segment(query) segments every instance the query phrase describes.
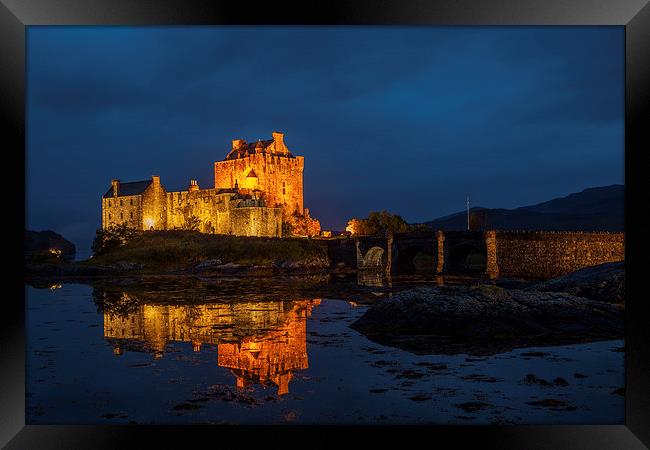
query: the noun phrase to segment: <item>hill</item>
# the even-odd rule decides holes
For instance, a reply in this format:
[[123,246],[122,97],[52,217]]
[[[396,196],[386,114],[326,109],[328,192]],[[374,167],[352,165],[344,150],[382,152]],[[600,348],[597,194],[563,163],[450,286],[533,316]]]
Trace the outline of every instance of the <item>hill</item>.
[[56,232],[50,230],[42,231],[37,231],[25,230],[24,245],[24,249],[25,257],[29,259],[55,259],[71,260],[74,258],[76,251],[75,245]]
[[[537,204],[513,209],[494,209],[478,207],[470,209],[471,229],[535,230],[548,231],[601,231],[620,232],[624,231],[624,185],[612,185],[601,187],[589,188],[579,192]],[[430,228],[445,230],[463,230],[467,228],[467,214],[463,211],[436,219],[425,223]]]

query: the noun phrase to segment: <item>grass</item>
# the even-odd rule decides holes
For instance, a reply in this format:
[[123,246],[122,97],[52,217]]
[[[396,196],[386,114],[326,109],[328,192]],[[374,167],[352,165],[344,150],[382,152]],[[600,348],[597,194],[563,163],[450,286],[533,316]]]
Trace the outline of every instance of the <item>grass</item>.
[[267,238],[204,234],[199,232],[175,230],[173,231],[149,231],[141,233],[122,247],[92,258],[84,263],[95,265],[108,265],[120,261],[143,264],[148,268],[178,268],[190,266],[206,260],[217,259],[223,264],[232,263],[247,265],[266,265],[288,261],[306,263],[321,260],[327,261],[327,250],[324,244],[304,238]]

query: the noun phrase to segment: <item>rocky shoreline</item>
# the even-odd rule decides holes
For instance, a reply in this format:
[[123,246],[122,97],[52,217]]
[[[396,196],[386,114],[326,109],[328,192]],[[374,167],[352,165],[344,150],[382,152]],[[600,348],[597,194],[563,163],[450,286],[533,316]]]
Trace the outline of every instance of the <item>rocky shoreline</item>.
[[625,282],[624,263],[609,263],[581,270],[555,279],[521,288],[505,289],[496,285],[460,286],[426,286],[402,291],[371,306],[351,327],[377,343],[396,347],[419,354],[451,354],[464,353],[482,356],[505,352],[523,347],[563,345],[624,338],[624,286]]
[[193,275],[207,277],[231,276],[250,277],[267,277],[281,275],[321,274],[330,273],[329,266],[321,261],[309,261],[297,262],[289,260],[267,265],[239,264],[230,262],[224,263],[215,259],[211,259],[187,266],[164,270],[150,270],[145,264],[126,261],[118,261],[114,263],[105,265],[92,264],[87,261],[69,262],[62,262],[58,264],[44,263],[25,263],[25,273],[26,280],[33,279],[56,278],[61,280],[79,278],[131,277],[138,276],[146,277],[155,276],[182,276]]

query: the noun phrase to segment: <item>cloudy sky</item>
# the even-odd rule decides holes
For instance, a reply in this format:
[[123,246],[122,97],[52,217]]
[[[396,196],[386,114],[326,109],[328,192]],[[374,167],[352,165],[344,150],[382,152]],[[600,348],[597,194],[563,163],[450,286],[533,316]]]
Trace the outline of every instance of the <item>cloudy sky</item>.
[[305,158],[304,185],[305,204],[327,229],[342,229],[349,218],[366,216],[369,211],[385,209],[403,216],[408,222],[421,222],[464,209],[466,194],[475,206],[510,208],[535,203],[590,187],[623,183],[624,129],[624,30],[620,27],[29,27],[27,69],[27,228],[36,230],[51,229],[76,242],[79,253],[87,256],[95,229],[101,225],[101,197],[115,177],[124,182],[148,179],[157,173],[168,190],[185,189],[191,177],[206,187],[213,187],[212,163],[226,156],[232,139],[269,139],[272,131],[283,131],[288,148]]

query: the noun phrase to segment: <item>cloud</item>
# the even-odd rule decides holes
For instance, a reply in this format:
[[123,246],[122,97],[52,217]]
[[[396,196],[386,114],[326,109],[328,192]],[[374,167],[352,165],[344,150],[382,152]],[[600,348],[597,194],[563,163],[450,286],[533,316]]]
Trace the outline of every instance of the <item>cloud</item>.
[[[351,215],[362,215],[373,209],[390,209],[411,220],[427,220],[456,210],[465,193],[477,193],[477,201],[494,202],[487,206],[516,206],[542,194],[622,181],[623,124],[623,32],[618,28],[480,27],[159,27],[41,27],[28,30],[28,214],[35,226],[70,229],[78,235],[84,227],[69,226],[70,216],[79,223],[98,222],[99,197],[112,177],[128,181],[159,174],[168,189],[183,189],[191,176],[204,185],[212,184],[212,162],[224,157],[233,138],[252,140],[266,137],[274,130],[285,131],[287,144],[305,157],[305,201],[326,226],[340,228]],[[59,215],[50,203],[74,204],[74,211]],[[48,195],[56,185],[57,199]]]

